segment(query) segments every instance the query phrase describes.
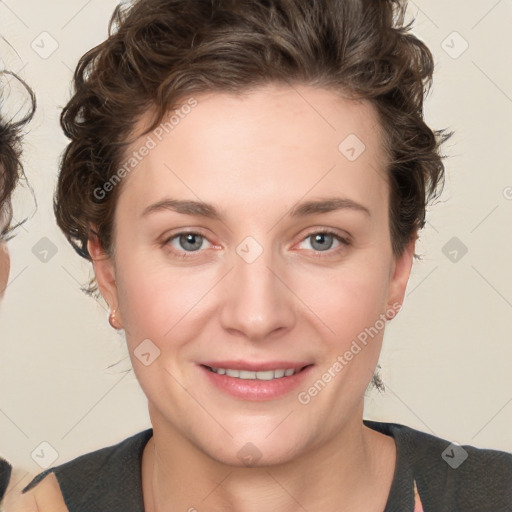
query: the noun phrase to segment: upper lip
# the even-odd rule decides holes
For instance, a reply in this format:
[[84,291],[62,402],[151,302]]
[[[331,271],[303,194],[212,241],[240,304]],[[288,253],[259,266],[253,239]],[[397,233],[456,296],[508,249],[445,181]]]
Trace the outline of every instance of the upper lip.
[[204,366],[207,366],[211,368],[217,368],[241,370],[254,371],[266,371],[282,369],[290,369],[299,370],[311,364],[307,362],[279,361],[254,362],[244,361],[237,361],[229,360],[227,361],[211,361],[200,363]]

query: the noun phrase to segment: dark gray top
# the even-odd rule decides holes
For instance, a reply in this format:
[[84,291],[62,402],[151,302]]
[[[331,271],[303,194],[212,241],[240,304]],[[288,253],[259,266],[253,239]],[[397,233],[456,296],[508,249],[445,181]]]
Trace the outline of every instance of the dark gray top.
[[[366,426],[394,438],[397,449],[397,462],[390,492],[384,512],[414,512],[414,481],[416,481],[424,512],[512,512],[512,454],[501,451],[475,448],[471,446],[456,446],[445,440],[400,424],[378,422],[363,420]],[[54,472],[61,488],[65,502],[70,512],[144,512],[141,481],[141,464],[143,449],[153,434],[150,428],[133,436],[116,445],[87,454],[59,466],[46,470],[33,479],[23,492],[32,488],[50,472]]]

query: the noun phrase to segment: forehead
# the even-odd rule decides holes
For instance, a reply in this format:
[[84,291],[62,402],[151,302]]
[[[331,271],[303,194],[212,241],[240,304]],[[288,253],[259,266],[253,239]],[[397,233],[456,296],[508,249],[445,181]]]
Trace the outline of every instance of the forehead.
[[[364,193],[382,196],[387,188],[386,166],[387,158],[382,142],[381,129],[375,109],[369,102],[344,99],[333,91],[305,86],[297,87],[271,85],[258,88],[243,94],[207,93],[184,99],[155,130],[140,137],[128,150],[125,160],[145,146],[149,148],[137,161],[134,171],[127,176],[121,196],[129,194],[132,205],[165,193],[164,189],[196,199],[205,195],[214,198],[221,193],[226,197],[240,201],[271,196],[284,198],[288,191],[293,195],[319,192],[341,187],[348,193],[357,196]],[[149,115],[139,120],[138,129],[142,132],[149,121]]]

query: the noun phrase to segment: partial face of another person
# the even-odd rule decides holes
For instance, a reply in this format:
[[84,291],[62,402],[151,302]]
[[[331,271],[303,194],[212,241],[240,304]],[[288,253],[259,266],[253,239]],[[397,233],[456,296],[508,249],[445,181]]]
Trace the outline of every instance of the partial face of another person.
[[[2,239],[0,234],[0,299],[3,297],[8,281],[10,266],[10,259],[8,250],[6,242]],[[0,233],[4,231],[5,227],[5,220],[0,212]],[[1,210],[1,204],[0,207]]]
[[414,246],[412,242],[399,258],[392,254],[389,220],[389,189],[385,154],[376,112],[369,103],[344,100],[331,91],[304,86],[295,88],[274,85],[261,87],[240,96],[215,93],[194,96],[198,104],[173,127],[142,136],[125,155],[127,162],[135,150],[141,161],[124,179],[116,208],[113,258],[103,258],[98,241],[89,242],[101,291],[108,302],[118,308],[117,318],[124,327],[135,373],[148,399],[152,423],[215,460],[234,465],[243,465],[239,450],[249,442],[257,448],[257,464],[285,463],[331,443],[343,432],[360,430],[364,395],[379,360],[385,314],[401,305],[410,270]]

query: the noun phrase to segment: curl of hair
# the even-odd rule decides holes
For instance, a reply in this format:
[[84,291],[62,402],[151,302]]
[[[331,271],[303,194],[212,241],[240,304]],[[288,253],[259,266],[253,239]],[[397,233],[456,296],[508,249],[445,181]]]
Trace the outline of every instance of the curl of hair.
[[10,223],[12,219],[12,211],[11,200],[12,194],[19,180],[25,177],[21,161],[22,145],[22,129],[32,118],[35,112],[36,106],[36,98],[31,88],[18,76],[13,72],[2,70],[0,75],[9,76],[14,80],[19,81],[29,95],[29,107],[22,118],[14,120],[7,119],[2,114],[3,92],[0,88],[0,214],[1,224],[0,229],[3,229],[2,236],[10,229]]
[[368,100],[375,106],[382,126],[383,141],[389,157],[390,208],[389,215],[393,251],[397,256],[424,225],[427,205],[442,189],[444,170],[440,146],[451,134],[442,130],[432,131],[423,120],[423,102],[431,86],[434,64],[433,57],[427,46],[410,32],[412,21],[404,26],[406,1],[394,0],[140,0],[130,5],[118,5],[110,22],[108,39],[84,55],[80,60],[74,75],[74,93],[61,115],[61,125],[70,141],[63,155],[54,206],[58,224],[79,255],[89,259],[87,240],[97,235],[106,253],[111,253],[115,206],[122,182],[100,200],[93,194],[112,178],[118,169],[137,122],[144,113],[153,112],[152,124],[145,133],[155,128],[169,111],[194,94],[216,91],[238,94],[268,83],[303,84],[332,89],[347,97]]

